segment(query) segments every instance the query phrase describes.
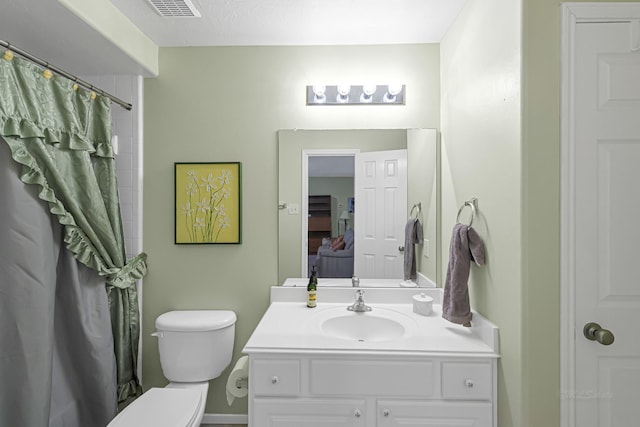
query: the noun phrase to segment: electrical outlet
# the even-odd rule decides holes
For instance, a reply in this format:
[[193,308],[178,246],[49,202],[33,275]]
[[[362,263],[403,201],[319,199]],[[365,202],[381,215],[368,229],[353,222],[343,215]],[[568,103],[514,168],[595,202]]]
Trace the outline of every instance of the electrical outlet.
[[288,207],[288,211],[289,215],[295,215],[299,214],[299,205],[297,204],[289,204]]

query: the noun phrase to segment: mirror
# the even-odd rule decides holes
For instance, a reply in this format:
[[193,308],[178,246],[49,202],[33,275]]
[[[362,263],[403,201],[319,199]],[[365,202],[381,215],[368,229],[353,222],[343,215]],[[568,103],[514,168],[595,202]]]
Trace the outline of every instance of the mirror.
[[[368,129],[364,130],[279,130],[278,135],[278,187],[279,227],[278,234],[279,284],[290,278],[307,277],[307,265],[310,254],[307,248],[309,240],[309,214],[314,208],[307,209],[310,196],[318,196],[313,189],[318,183],[309,184],[309,167],[307,163],[310,157],[330,155],[335,157],[337,162],[339,158],[352,156],[356,153],[407,149],[407,217],[403,220],[405,224],[409,214],[420,219],[425,240],[422,245],[416,245],[416,256],[417,270],[428,281],[438,285],[439,278],[437,220],[438,181],[436,177],[437,141],[435,129]],[[350,218],[346,219],[347,228],[353,227],[355,215],[363,215],[367,212],[358,212],[356,199],[354,213],[349,213],[349,195],[344,193],[343,189],[337,189],[335,194],[322,194],[330,197],[331,223],[328,229],[323,227],[324,237],[331,238],[344,234],[346,220],[339,218],[346,211]],[[324,182],[324,190],[317,191],[325,193],[333,192]],[[421,212],[412,211],[412,207],[419,204]],[[395,282],[399,283],[403,278],[399,276]],[[366,280],[360,284],[365,287]]]

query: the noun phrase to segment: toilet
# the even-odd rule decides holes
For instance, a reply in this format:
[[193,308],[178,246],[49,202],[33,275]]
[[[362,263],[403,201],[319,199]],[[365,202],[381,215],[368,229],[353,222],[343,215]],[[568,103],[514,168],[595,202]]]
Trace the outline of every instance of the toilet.
[[227,368],[231,362],[235,333],[236,314],[232,311],[222,310],[188,310],[166,312],[156,319],[156,332],[151,335],[158,338],[160,360],[164,376],[171,382],[165,388],[151,388],[122,411],[106,427],[138,427],[143,426],[166,427],[196,427],[200,425],[204,413],[209,385],[209,380],[219,377],[223,370]]

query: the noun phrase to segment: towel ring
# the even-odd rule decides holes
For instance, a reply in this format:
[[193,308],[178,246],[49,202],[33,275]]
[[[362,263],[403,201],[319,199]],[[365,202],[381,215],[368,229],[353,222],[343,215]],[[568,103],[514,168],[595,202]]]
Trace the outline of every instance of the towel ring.
[[415,209],[416,211],[416,217],[417,219],[421,211],[421,201],[420,203],[414,204],[411,209],[410,211],[409,218],[413,218],[413,213]]
[[469,206],[471,209],[471,217],[468,226],[471,226],[476,215],[476,209],[475,205],[477,200],[475,198],[470,201],[465,201],[463,205],[460,208],[457,214],[457,218],[456,220],[459,224],[460,220],[460,215],[466,206]]

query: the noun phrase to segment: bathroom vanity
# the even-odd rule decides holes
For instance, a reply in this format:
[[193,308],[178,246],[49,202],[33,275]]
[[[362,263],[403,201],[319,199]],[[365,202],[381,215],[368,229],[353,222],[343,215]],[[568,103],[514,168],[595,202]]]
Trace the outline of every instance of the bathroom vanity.
[[[244,348],[250,359],[249,378],[249,427],[340,426],[383,427],[409,425],[496,427],[498,328],[475,312],[471,329],[452,324],[440,317],[441,289],[366,289],[364,299],[373,311],[362,313],[347,312],[346,307],[352,304],[355,288],[322,289],[319,293],[318,307],[310,309],[305,306],[305,291],[300,288],[273,287],[271,295],[271,304]],[[411,296],[424,291],[434,298],[433,313],[427,317],[413,313]]]

